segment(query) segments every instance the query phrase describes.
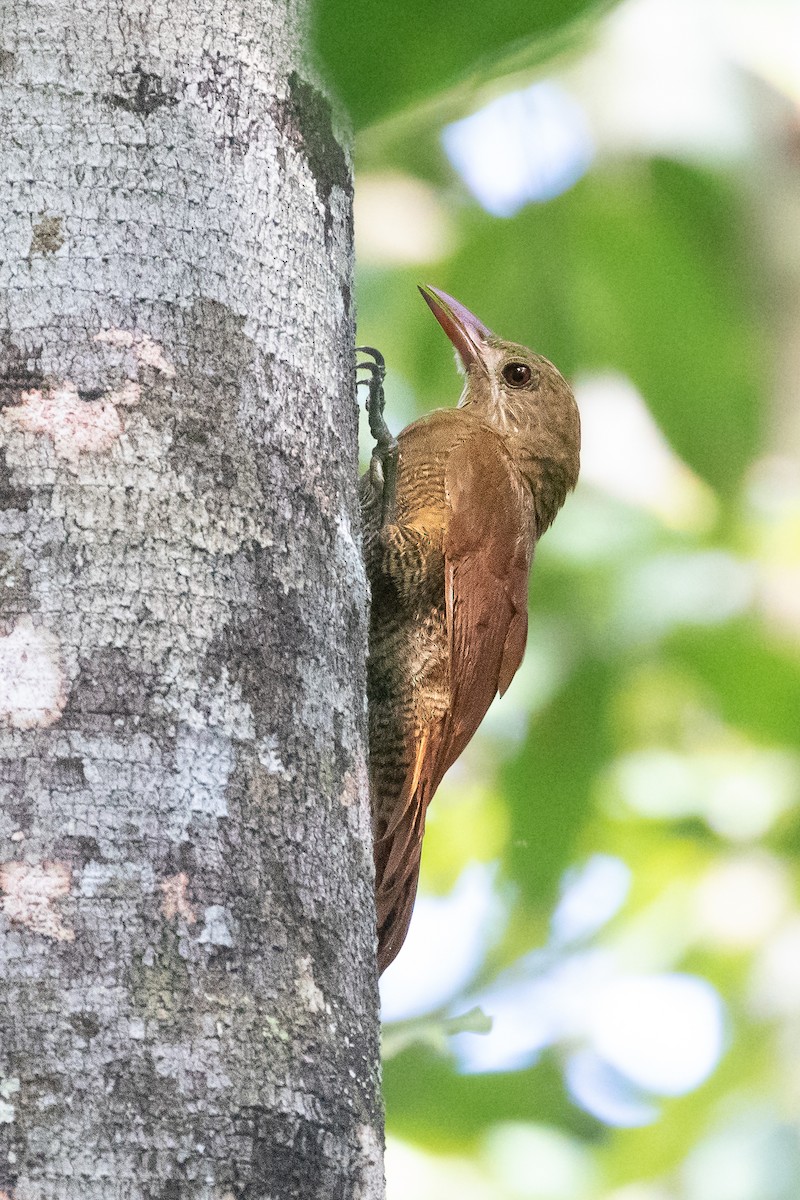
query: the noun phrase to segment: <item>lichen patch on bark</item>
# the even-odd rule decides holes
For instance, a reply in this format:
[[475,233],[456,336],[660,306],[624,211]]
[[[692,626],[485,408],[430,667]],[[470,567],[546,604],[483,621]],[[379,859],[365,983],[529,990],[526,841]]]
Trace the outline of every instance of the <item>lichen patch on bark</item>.
[[366,761],[363,755],[359,755],[354,771],[347,771],[344,776],[342,787],[339,798],[341,804],[348,808],[364,801],[368,794],[369,783]]
[[230,947],[234,946],[234,940],[230,925],[230,916],[226,908],[220,905],[212,905],[205,908],[204,913],[204,926],[198,938],[198,942],[209,946]]
[[16,622],[10,633],[0,637],[0,725],[5,721],[13,728],[23,730],[50,726],[60,717],[67,700],[66,682],[56,639],[50,632],[34,625],[30,617],[24,617]]
[[295,980],[299,997],[305,1008],[312,1013],[324,1012],[328,1008],[322,991],[314,980],[311,957],[305,956],[297,960],[296,966],[298,973]]
[[276,738],[272,736],[261,739],[257,746],[258,761],[270,774],[279,776],[285,779],[291,779],[291,773],[286,767],[279,752]]
[[234,754],[230,738],[211,730],[180,729],[178,733],[176,749],[176,764],[178,776],[178,790],[185,798],[185,810],[187,822],[192,811],[216,817],[227,816],[227,786],[234,763]]
[[50,216],[42,214],[41,219],[34,224],[29,252],[29,258],[36,254],[45,256],[55,254],[63,245],[65,241],[62,218],[58,216]]
[[9,862],[0,866],[0,889],[4,894],[2,909],[5,916],[15,924],[23,926],[32,932],[54,940],[70,942],[76,937],[74,931],[65,925],[58,910],[52,907],[54,902],[70,893],[72,884],[72,870],[67,864],[58,862],[31,864],[23,862]]
[[[20,1092],[20,1079],[16,1077],[6,1077],[0,1075],[0,1124],[10,1124],[16,1119],[16,1104],[12,1102],[12,1098]],[[0,1200],[8,1194],[0,1190]]]
[[354,1200],[376,1200],[384,1194],[383,1145],[381,1137],[371,1125],[363,1124],[358,1127],[357,1134],[362,1157],[361,1176],[356,1186]]
[[369,778],[365,755],[359,753],[353,770],[345,771],[339,796],[339,802],[346,810],[349,827],[353,836],[363,844],[371,856],[372,845],[371,820],[369,802]]

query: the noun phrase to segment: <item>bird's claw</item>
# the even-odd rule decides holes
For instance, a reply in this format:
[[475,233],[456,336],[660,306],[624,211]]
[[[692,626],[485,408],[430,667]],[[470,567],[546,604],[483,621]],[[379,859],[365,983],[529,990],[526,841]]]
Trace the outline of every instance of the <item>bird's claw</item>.
[[[356,364],[356,369],[369,371],[368,377],[357,380],[357,385],[366,385],[369,391],[366,406],[371,434],[376,443],[373,452],[373,461],[379,463],[382,482],[382,525],[390,524],[393,519],[399,449],[397,439],[393,436],[384,419],[385,394],[383,385],[386,371],[383,355],[376,348],[365,346],[356,348],[357,353],[368,354],[373,361],[361,361]],[[374,482],[378,473],[373,466],[371,476]]]
[[392,437],[383,419],[385,396],[383,385],[386,371],[384,358],[378,350],[372,347],[356,347],[356,352],[369,355],[373,361],[362,361],[356,363],[356,371],[365,370],[369,372],[369,377],[357,380],[357,386],[364,385],[368,387],[369,394],[365,408],[368,413],[371,434],[380,448],[391,441]]
[[356,352],[366,354],[370,356],[374,359],[374,364],[365,363],[357,364],[360,366],[376,366],[385,376],[385,360],[383,355],[376,348],[367,346],[356,347]]

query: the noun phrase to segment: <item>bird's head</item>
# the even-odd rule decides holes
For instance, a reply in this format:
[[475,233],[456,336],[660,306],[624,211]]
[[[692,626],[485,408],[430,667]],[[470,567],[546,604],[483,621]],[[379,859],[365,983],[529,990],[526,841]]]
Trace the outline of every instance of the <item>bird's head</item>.
[[498,337],[461,303],[437,288],[422,285],[419,290],[453,345],[464,371],[465,383],[459,406],[469,406],[500,432],[527,444],[539,462],[548,461],[557,467],[568,491],[576,484],[579,464],[580,424],[577,406],[570,385],[551,362],[524,346]]

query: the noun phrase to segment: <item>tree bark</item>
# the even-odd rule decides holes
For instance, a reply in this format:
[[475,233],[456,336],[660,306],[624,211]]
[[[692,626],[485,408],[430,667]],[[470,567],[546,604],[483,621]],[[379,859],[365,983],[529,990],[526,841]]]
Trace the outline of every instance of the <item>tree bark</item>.
[[0,980],[0,1197],[4,1200],[273,1200],[382,1197],[377,1005],[364,717],[365,585],[358,547],[353,361],[351,171],[325,99],[303,59],[307,13],[292,0],[76,0],[0,0]]

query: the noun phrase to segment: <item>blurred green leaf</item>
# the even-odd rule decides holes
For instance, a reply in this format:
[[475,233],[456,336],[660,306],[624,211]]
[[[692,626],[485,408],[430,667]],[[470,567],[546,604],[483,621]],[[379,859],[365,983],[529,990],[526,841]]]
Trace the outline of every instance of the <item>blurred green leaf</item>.
[[560,37],[583,18],[610,8],[610,0],[542,0],[522,6],[515,0],[496,0],[491,5],[478,0],[463,0],[457,8],[416,0],[404,3],[375,4],[369,0],[318,0],[314,33],[315,52],[358,129],[406,107],[419,104],[472,76],[490,77],[501,72],[503,62],[531,65],[553,55],[561,44]]
[[572,1104],[565,1092],[560,1070],[555,1060],[546,1055],[536,1066],[521,1071],[480,1075],[460,1075],[450,1061],[427,1048],[416,1046],[393,1058],[384,1068],[384,1091],[389,1132],[439,1150],[462,1148],[479,1136],[490,1122],[509,1120],[528,1120],[553,1124],[584,1138],[597,1137],[600,1128],[597,1122]]
[[591,817],[591,791],[594,779],[612,753],[607,721],[613,677],[605,664],[590,660],[582,665],[559,695],[534,723],[521,753],[506,766],[502,776],[511,818],[510,850],[506,864],[527,902],[540,910],[549,910],[557,896],[563,872],[574,859],[584,823]]
[[756,739],[771,742],[800,743],[800,657],[785,653],[779,644],[770,644],[761,628],[754,621],[740,621],[716,629],[686,630],[670,638],[666,648],[667,655],[687,667],[711,689],[721,716],[735,728],[740,728]]

